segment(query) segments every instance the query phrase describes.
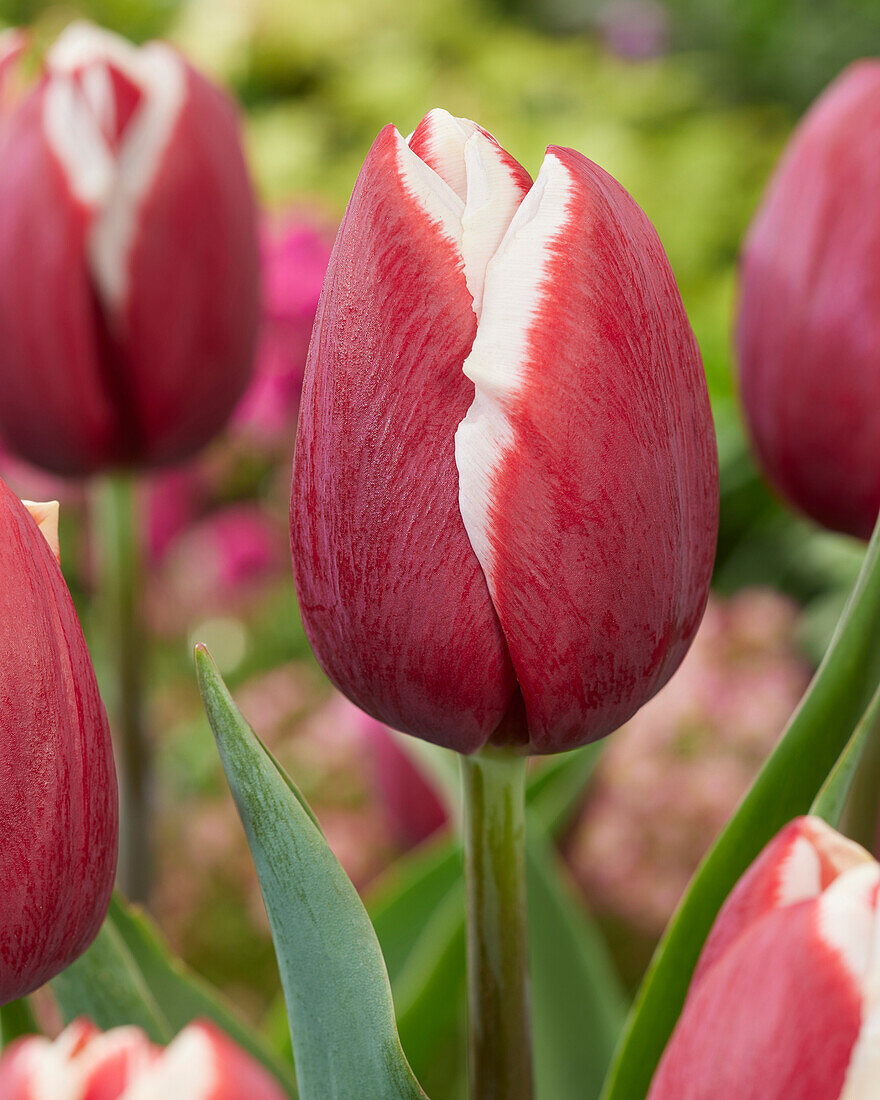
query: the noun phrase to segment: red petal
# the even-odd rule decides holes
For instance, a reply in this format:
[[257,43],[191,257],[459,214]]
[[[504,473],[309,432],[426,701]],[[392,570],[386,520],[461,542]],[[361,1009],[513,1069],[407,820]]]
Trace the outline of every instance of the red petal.
[[106,912],[116,867],[117,817],[115,773],[106,718],[86,645],[68,591],[50,547],[21,502],[0,481],[0,707],[0,818],[3,822],[3,844],[0,853],[0,945],[0,1004],[21,996],[47,981],[82,953],[94,937]]
[[496,728],[515,694],[514,677],[480,566],[472,550],[459,511],[453,434],[473,399],[473,386],[461,371],[477,327],[453,225],[460,221],[461,201],[434,176],[419,194],[419,164],[391,126],[378,136],[358,179],[334,252],[320,305],[307,369],[295,463],[291,515],[295,575],[304,622],[319,661],[337,685],[363,709],[392,726],[467,752],[481,746]]
[[773,482],[791,501],[825,526],[867,539],[880,508],[880,208],[880,147],[875,139],[880,126],[880,63],[863,61],[849,68],[822,96],[800,124],[749,233],[743,256],[737,340],[744,404],[760,458]]
[[838,953],[822,940],[818,919],[821,900],[817,899],[769,912],[749,926],[694,990],[664,1055],[649,1093],[649,1100],[839,1100],[861,1017],[861,989]]
[[714,436],[701,360],[664,251],[650,223],[626,192],[602,170],[572,150],[551,149],[533,190],[523,203],[488,270],[480,329],[465,369],[477,384],[477,400],[460,430],[457,448],[464,519],[486,575],[526,704],[534,752],[569,749],[618,728],[669,679],[688,648],[703,613],[714,556],[718,498]]

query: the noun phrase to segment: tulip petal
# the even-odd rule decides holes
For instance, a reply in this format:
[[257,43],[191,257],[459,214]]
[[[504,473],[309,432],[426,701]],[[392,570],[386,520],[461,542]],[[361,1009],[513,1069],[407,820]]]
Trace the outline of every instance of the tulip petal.
[[116,782],[108,726],[85,641],[64,580],[49,545],[21,503],[0,480],[0,818],[3,822],[3,844],[0,862],[0,1004],[31,992],[77,958],[94,938],[107,910],[116,866],[117,830]]
[[838,1100],[859,1030],[861,1014],[861,989],[873,940],[874,901],[880,868],[868,864],[845,873],[820,897],[771,911],[753,922],[721,957],[690,997],[651,1085],[650,1100]]
[[306,374],[293,483],[291,525],[295,575],[306,630],[322,666],[338,686],[364,710],[392,726],[468,753],[483,744],[497,727],[516,694],[515,678],[481,568],[461,521],[453,437],[473,398],[473,386],[460,369],[475,337],[476,322],[461,255],[462,199],[388,127],[377,138],[356,184],[337,242],[320,303]]
[[717,512],[717,459],[700,357],[665,255],[650,222],[621,187],[602,170],[571,150],[550,148],[534,187],[520,206],[487,270],[480,325],[464,371],[476,384],[475,401],[458,430],[456,444],[462,517],[487,579],[525,702],[533,751],[559,751],[616,729],[666,682],[679,663],[703,614],[714,553]]
[[863,863],[873,864],[872,856],[859,845],[847,839],[816,817],[800,817],[791,822],[774,837],[737,883],[721,909],[704,947],[692,981],[691,991],[697,986],[715,962],[748,927],[767,912],[819,896],[842,872]]
[[880,508],[880,354],[880,208],[875,200],[880,186],[880,151],[874,138],[880,124],[880,62],[865,59],[852,65],[824,92],[800,123],[748,234],[742,256],[740,302],[736,336],[743,400],[757,452],[770,478],[785,497],[826,527],[868,539]]

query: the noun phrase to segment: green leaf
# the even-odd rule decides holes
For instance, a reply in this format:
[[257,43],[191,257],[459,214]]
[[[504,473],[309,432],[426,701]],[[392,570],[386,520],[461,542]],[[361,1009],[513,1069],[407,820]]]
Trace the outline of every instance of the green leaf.
[[551,1098],[575,1097],[596,1100],[626,1017],[627,1000],[603,939],[590,918],[562,862],[545,837],[533,829],[527,840],[527,876],[535,1067],[537,1096]]
[[245,1023],[221,994],[193,972],[167,947],[155,925],[144,912],[128,904],[117,892],[112,899],[108,916],[124,942],[156,1003],[161,1009],[172,1031],[176,1033],[197,1018],[209,1018],[273,1074],[292,1097],[297,1094],[292,1064],[279,1056],[259,1033]]
[[[839,827],[861,761],[868,745],[880,732],[880,688],[878,688],[869,706],[835,765],[820,789],[811,807],[811,814],[820,817],[833,827]],[[874,799],[874,815],[876,819],[876,799]]]
[[142,1027],[155,1042],[165,1044],[195,1018],[211,1019],[276,1077],[290,1096],[297,1096],[292,1066],[277,1055],[256,1031],[242,1021],[221,995],[169,951],[152,922],[117,893],[112,897],[108,914],[96,940],[86,953],[50,983],[66,1024],[78,1016],[86,1016],[103,1030],[130,1024]]
[[868,705],[880,680],[880,527],[878,523],[866,554],[862,569],[822,663],[778,745],[696,873],[657,950],[643,982],[603,1092],[603,1100],[639,1100],[646,1095],[653,1073],[678,1018],[698,956],[718,911],[732,887],[769,840],[792,818],[807,813]]
[[205,648],[196,648],[196,662],[203,697],[230,787],[250,845],[271,926],[289,1014],[300,1097],[307,1100],[426,1100],[402,1052],[394,1016],[390,985],[377,938],[359,896],[287,780],[238,711]]
[[603,746],[601,741],[578,749],[545,758],[530,776],[527,787],[526,796],[530,822],[538,822],[543,831],[552,836],[557,836],[564,831],[583,801],[585,790],[598,762]]
[[22,1036],[39,1033],[39,1028],[27,998],[22,998],[0,1006],[0,1050]]
[[367,908],[381,947],[392,985],[396,985],[412,952],[416,949],[425,927],[451,890],[462,882],[463,858],[460,844],[455,840],[444,838],[440,841],[416,849],[396,862],[371,889]]
[[80,1016],[85,1016],[102,1030],[124,1025],[133,1025],[142,1028],[155,1043],[166,1044],[174,1037],[174,1029],[156,1001],[118,929],[108,916],[90,948],[50,983],[65,1024]]

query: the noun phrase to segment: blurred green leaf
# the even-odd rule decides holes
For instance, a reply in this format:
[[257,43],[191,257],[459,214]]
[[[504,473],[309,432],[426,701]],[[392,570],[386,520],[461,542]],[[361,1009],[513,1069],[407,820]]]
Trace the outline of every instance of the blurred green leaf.
[[25,1035],[40,1033],[39,1029],[27,998],[22,998],[0,1006],[0,1050],[15,1040]]
[[206,650],[197,646],[196,660],[201,690],[230,787],[251,848],[271,926],[289,1013],[300,1095],[305,1100],[348,1100],[355,1095],[367,1100],[426,1100],[402,1052],[395,1021],[389,982],[379,943],[356,891],[286,779],[239,712]]
[[875,692],[880,676],[880,527],[878,523],[864,559],[862,569],[824,659],[778,745],[697,872],[657,950],[643,982],[603,1093],[603,1100],[638,1100],[647,1093],[655,1068],[678,1018],[699,953],[715,918],[731,888],[769,840],[793,817],[808,812],[821,786],[834,767]]
[[174,1029],[156,1001],[141,971],[109,914],[92,945],[82,956],[51,981],[51,988],[65,1023],[84,1015],[103,1031],[126,1024],[141,1027],[154,1042],[166,1045],[174,1036]]
[[273,1074],[291,1097],[297,1096],[292,1066],[276,1055],[263,1038],[239,1018],[223,997],[173,955],[150,920],[116,893],[112,898],[108,914],[95,942],[86,953],[50,983],[65,1022],[85,1015],[103,1030],[131,1024],[142,1027],[156,1043],[167,1043],[192,1020],[199,1018],[211,1019]]
[[594,771],[603,747],[602,741],[579,749],[549,757],[531,774],[528,782],[526,796],[529,820],[538,823],[544,832],[555,837],[563,832],[582,803],[587,785]]
[[256,1031],[243,1022],[221,994],[187,968],[183,961],[176,957],[162,940],[159,931],[147,915],[135,907],[127,904],[117,892],[112,899],[108,917],[124,942],[156,1003],[160,1008],[174,1034],[196,1018],[207,1018],[215,1023],[275,1076],[291,1096],[297,1095],[292,1064],[280,1057]]
[[563,863],[545,836],[533,829],[527,840],[527,874],[530,957],[536,1084],[539,1098],[578,1097],[587,1100],[597,1097],[625,1020],[627,1000],[600,932],[590,919]]

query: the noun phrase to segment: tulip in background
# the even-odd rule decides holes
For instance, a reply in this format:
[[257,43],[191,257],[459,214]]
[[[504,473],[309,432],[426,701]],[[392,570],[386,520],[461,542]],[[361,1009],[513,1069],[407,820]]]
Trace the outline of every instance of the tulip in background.
[[0,1096],[5,1100],[144,1100],[284,1100],[285,1095],[272,1077],[214,1025],[199,1020],[188,1025],[165,1050],[153,1044],[144,1032],[135,1027],[121,1027],[102,1033],[86,1020],[76,1020],[54,1041],[30,1035],[9,1046],[0,1059]]
[[242,150],[237,113],[231,101],[167,45],[153,42],[139,48],[90,24],[72,23],[47,52],[42,78],[3,118],[0,170],[0,323],[0,437],[20,457],[51,472],[69,475],[111,474],[98,497],[94,527],[103,542],[98,551],[104,642],[114,672],[108,696],[116,739],[122,814],[119,879],[132,898],[145,899],[150,882],[150,748],[144,720],[142,668],[145,643],[139,623],[139,537],[128,473],[190,458],[225,425],[251,377],[258,319],[258,247],[255,202]]
[[[36,989],[78,957],[92,942],[106,913],[116,868],[117,838],[116,780],[107,722],[85,641],[57,561],[57,507],[34,506],[31,514],[0,480],[0,797],[3,838],[0,856],[0,1005]],[[38,527],[34,515],[44,524],[45,534]]]
[[874,138],[880,123],[880,61],[860,61],[848,69],[821,97],[799,125],[747,237],[743,254],[737,339],[743,400],[757,452],[771,480],[786,498],[817,521],[830,528],[867,539],[880,509],[880,205],[880,151]]
[[807,817],[793,821],[772,840],[730,894],[705,945],[681,1017],[654,1078],[648,1100],[874,1100],[880,1069],[880,914],[880,865],[863,849],[834,831],[819,818]]
[[0,180],[0,327],[5,335],[0,353],[0,434],[23,458],[54,472],[82,475],[117,467],[139,467],[176,461],[194,454],[223,426],[250,378],[257,320],[258,258],[254,200],[241,149],[237,115],[231,103],[169,47],[154,42],[139,49],[96,27],[73,23],[47,54],[45,75],[5,122]]
[[696,632],[706,603],[717,529],[717,457],[702,363],[666,255],[649,220],[615,179],[574,150],[550,146],[536,182],[488,133],[474,123],[435,109],[405,141],[391,124],[380,132],[358,177],[328,269],[307,362],[290,504],[294,570],[304,625],[319,661],[334,683],[367,713],[390,726],[475,757],[463,763],[472,1092],[512,1100],[532,1096],[524,909],[524,753],[562,752],[600,737],[619,727],[671,677]]

